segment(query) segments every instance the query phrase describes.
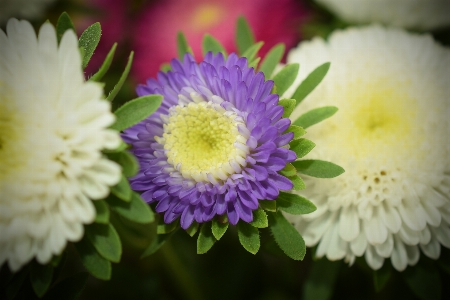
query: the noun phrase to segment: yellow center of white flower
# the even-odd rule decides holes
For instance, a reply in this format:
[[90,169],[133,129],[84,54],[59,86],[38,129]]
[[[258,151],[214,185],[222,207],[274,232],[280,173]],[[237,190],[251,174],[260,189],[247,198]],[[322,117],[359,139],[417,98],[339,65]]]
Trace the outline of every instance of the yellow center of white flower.
[[236,113],[223,110],[220,106],[205,102],[190,103],[186,106],[180,105],[172,108],[164,128],[163,138],[154,138],[163,145],[169,162],[186,178],[191,178],[197,181],[212,181],[208,174],[217,180],[223,180],[240,169],[239,165],[245,165],[245,157],[248,152],[247,146],[245,146],[246,140],[238,131],[239,122]]
[[27,152],[21,151],[20,147],[12,147],[15,145],[24,145],[20,142],[21,136],[20,132],[21,122],[16,121],[17,117],[17,113],[13,111],[6,105],[0,103],[0,180],[9,176],[12,171],[16,170],[22,166],[22,162],[26,161],[26,157],[20,157]]

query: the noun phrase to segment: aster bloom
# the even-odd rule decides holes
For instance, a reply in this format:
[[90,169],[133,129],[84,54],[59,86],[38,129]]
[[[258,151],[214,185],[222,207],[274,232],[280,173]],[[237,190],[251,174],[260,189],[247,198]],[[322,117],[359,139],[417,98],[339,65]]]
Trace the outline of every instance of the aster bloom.
[[[328,104],[339,106],[339,113],[324,123],[324,127],[311,127],[307,134],[317,145],[310,155],[334,161],[346,168],[346,173],[336,178],[327,180],[306,178],[307,189],[301,193],[316,204],[318,210],[306,216],[287,216],[303,236],[308,246],[317,245],[316,256],[336,260],[344,259],[352,263],[356,257],[364,256],[369,266],[375,270],[381,267],[385,259],[390,258],[393,266],[400,271],[419,262],[420,250],[427,256],[435,260],[439,257],[441,245],[450,248],[450,147],[449,106],[450,51],[434,42],[430,36],[411,34],[401,30],[372,25],[364,28],[337,31],[330,36],[328,42],[318,38],[302,43],[288,54],[287,62],[299,62],[303,65],[296,82],[301,81],[307,73],[323,62],[330,61],[332,66],[323,83],[301,103],[305,109]],[[292,118],[299,114],[294,111]]]
[[42,264],[48,263],[53,256],[61,254],[68,241],[78,241],[83,237],[84,225],[93,222],[96,214],[92,200],[101,199],[109,195],[109,187],[118,183],[121,177],[121,169],[119,165],[105,158],[101,153],[102,149],[116,149],[121,142],[118,132],[108,128],[116,119],[110,111],[110,104],[103,97],[102,84],[84,81],[77,36],[72,30],[66,31],[58,45],[55,28],[49,22],[41,26],[37,37],[29,22],[12,19],[7,23],[6,32],[0,31],[0,147],[0,232],[0,265],[7,261],[12,271],[16,271],[33,258]]
[[156,113],[137,125],[125,130],[123,137],[126,142],[132,145],[132,153],[138,158],[141,168],[137,176],[130,180],[132,189],[142,192],[142,198],[149,203],[157,203],[156,212],[164,214],[164,223],[170,223],[179,217],[182,229],[186,229],[195,221],[201,223],[209,221],[217,215],[226,215],[233,226],[240,220],[250,223],[253,219],[252,211],[258,208],[260,199],[273,200],[277,198],[280,190],[290,190],[293,186],[290,180],[277,173],[296,158],[296,154],[285,147],[293,138],[293,132],[284,133],[290,125],[290,120],[282,117],[284,110],[278,103],[278,95],[271,93],[274,83],[264,79],[264,74],[248,67],[247,58],[239,58],[234,52],[226,60],[221,52],[215,55],[208,51],[203,62],[197,63],[189,53],[185,55],[183,61],[174,58],[171,63],[172,71],[158,73],[158,80],[149,79],[146,85],[140,85],[137,89],[138,95],[159,94],[164,96],[163,103]]
[[450,2],[446,0],[315,0],[329,9],[345,21],[355,23],[369,23],[373,22],[413,29],[430,30],[450,26]]

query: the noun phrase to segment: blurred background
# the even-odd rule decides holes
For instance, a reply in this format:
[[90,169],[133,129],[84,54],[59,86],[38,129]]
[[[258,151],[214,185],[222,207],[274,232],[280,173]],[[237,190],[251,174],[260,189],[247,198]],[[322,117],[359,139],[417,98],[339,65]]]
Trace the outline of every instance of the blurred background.
[[[261,249],[257,255],[251,255],[240,246],[235,229],[230,227],[224,237],[206,254],[196,255],[196,237],[192,238],[180,229],[157,253],[143,259],[138,259],[155,236],[156,224],[140,225],[116,217],[113,221],[122,239],[124,250],[121,262],[113,265],[112,280],[104,281],[91,277],[80,299],[287,299],[416,299],[398,272],[391,276],[386,286],[380,291],[376,291],[374,285],[374,272],[366,266],[363,258],[350,267],[342,262],[313,261],[314,249],[308,249],[304,262],[294,261],[285,256],[274,242],[268,230],[262,230]],[[210,33],[222,43],[228,52],[237,51],[234,43],[236,19],[241,15],[246,17],[254,32],[256,40],[266,42],[260,53],[261,57],[276,43],[285,43],[287,51],[303,40],[316,36],[325,37],[335,29],[351,25],[311,0],[73,0],[0,0],[0,25],[3,29],[9,16],[31,20],[37,29],[46,19],[55,25],[60,14],[65,11],[71,16],[79,36],[93,22],[100,22],[102,27],[102,37],[99,45],[85,72],[86,79],[97,70],[114,43],[118,43],[113,65],[105,78],[105,91],[111,90],[123,71],[130,52],[135,51],[134,61],[128,80],[112,105],[116,107],[137,96],[134,91],[137,84],[145,82],[147,78],[155,77],[161,66],[176,57],[176,35],[179,30],[184,32],[197,60],[201,59],[201,39],[205,33]],[[81,270],[76,256],[69,251],[62,274]],[[442,299],[450,299],[449,275],[442,267],[440,275]],[[429,32],[443,45],[450,45],[449,26]],[[450,261],[450,252],[443,247],[441,259]],[[316,282],[317,277],[323,279],[320,283]],[[422,254],[421,260],[427,260]]]

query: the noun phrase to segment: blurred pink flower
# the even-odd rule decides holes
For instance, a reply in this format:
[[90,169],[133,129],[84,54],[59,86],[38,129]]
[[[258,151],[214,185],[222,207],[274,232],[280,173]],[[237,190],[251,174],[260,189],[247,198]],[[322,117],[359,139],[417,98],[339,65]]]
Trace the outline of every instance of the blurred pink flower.
[[137,18],[133,33],[132,47],[135,51],[135,59],[132,70],[132,77],[139,82],[143,82],[150,77],[155,77],[162,64],[168,62],[173,58],[177,57],[176,44],[176,35],[179,30],[183,31],[197,59],[202,59],[201,42],[204,34],[208,33],[212,35],[222,43],[228,52],[236,52],[235,37],[235,29],[237,18],[243,14],[249,22],[255,34],[257,42],[261,40],[265,43],[259,54],[264,55],[275,43],[284,42],[288,48],[295,46],[299,39],[299,26],[301,21],[308,13],[301,1],[291,0],[195,0],[165,0],[156,2],[152,5],[147,6]]

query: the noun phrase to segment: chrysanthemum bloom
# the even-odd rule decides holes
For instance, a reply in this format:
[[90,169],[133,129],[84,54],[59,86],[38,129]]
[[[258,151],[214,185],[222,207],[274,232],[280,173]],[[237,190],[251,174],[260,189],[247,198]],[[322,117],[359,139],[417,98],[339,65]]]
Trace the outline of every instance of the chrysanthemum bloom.
[[15,17],[29,19],[29,20],[38,18],[42,17],[42,15],[46,7],[47,7],[56,0],[32,0],[34,1],[26,0],[0,0],[0,25],[2,24],[4,25],[10,17]]
[[37,37],[29,22],[12,19],[7,23],[6,34],[0,30],[0,240],[0,265],[7,261],[11,270],[16,271],[34,257],[42,264],[49,262],[52,256],[62,252],[68,241],[78,241],[83,235],[83,224],[91,223],[95,216],[95,208],[91,201],[108,195],[110,186],[120,181],[121,171],[119,166],[103,157],[101,152],[103,148],[116,148],[121,140],[117,132],[106,128],[116,120],[110,110],[110,105],[103,97],[102,85],[84,80],[77,38],[73,31],[66,31],[58,47],[54,26],[48,23],[42,26]]
[[194,220],[200,223],[210,221],[214,216],[226,214],[230,223],[234,225],[240,220],[251,222],[253,218],[252,211],[258,208],[260,199],[275,200],[281,190],[289,190],[293,187],[291,182],[277,172],[296,159],[296,154],[285,147],[293,138],[293,133],[284,133],[290,125],[290,120],[282,117],[284,109],[278,105],[279,96],[271,93],[274,81],[264,81],[263,72],[255,73],[254,69],[247,67],[247,58],[239,58],[233,53],[226,60],[221,53],[214,55],[209,51],[204,60],[198,64],[190,54],[185,55],[183,62],[175,59],[171,62],[172,70],[167,73],[160,72],[157,80],[149,79],[146,85],[140,85],[137,89],[138,95],[163,94],[164,100],[158,111],[144,121],[126,130],[123,136],[125,141],[132,145],[132,151],[139,160],[141,168],[137,176],[131,179],[132,189],[143,192],[141,197],[149,203],[157,202],[156,211],[164,214],[164,223],[170,223],[179,217],[182,228],[187,229]]
[[307,14],[307,10],[301,2],[293,0],[245,0],[165,0],[157,2],[153,5],[145,8],[136,21],[135,31],[140,33],[134,36],[133,48],[136,52],[132,73],[133,77],[139,82],[143,82],[150,77],[155,77],[163,63],[168,63],[172,58],[177,56],[176,39],[177,32],[181,30],[186,36],[188,42],[191,46],[195,57],[199,59],[203,58],[201,49],[202,39],[205,33],[209,33],[221,42],[227,52],[236,52],[235,39],[235,28],[237,18],[241,15],[245,16],[254,32],[257,40],[263,40],[265,44],[258,55],[263,56],[274,45],[281,42],[286,44],[287,48],[293,47],[299,39],[299,33],[298,29],[301,21]]
[[[335,105],[340,109],[336,115],[325,121],[326,125],[308,128],[307,136],[317,144],[310,156],[335,162],[345,168],[346,172],[338,177],[326,180],[311,178],[305,180],[307,187],[302,194],[315,203],[318,210],[308,215],[289,217],[304,238],[308,246],[318,245],[316,253],[318,257],[326,256],[330,260],[346,259],[352,263],[356,257],[364,255],[368,264],[374,269],[380,268],[386,258],[391,258],[392,265],[398,270],[404,270],[408,264],[415,265],[419,258],[419,249],[430,258],[437,259],[440,254],[440,244],[450,248],[450,160],[450,131],[449,127],[450,97],[450,51],[435,43],[430,36],[410,34],[399,29],[389,29],[378,26],[334,32],[327,42],[318,38],[302,44],[288,54],[287,62],[298,62],[302,65],[297,83],[316,67],[325,62],[331,62],[331,68],[324,80],[301,104],[304,109],[327,105]],[[291,118],[298,116],[299,112],[295,110]]]
[[315,0],[319,3],[322,4],[344,20],[349,22],[365,24],[375,22],[390,25],[413,29],[429,30],[441,27],[450,26],[450,1],[446,0]]

